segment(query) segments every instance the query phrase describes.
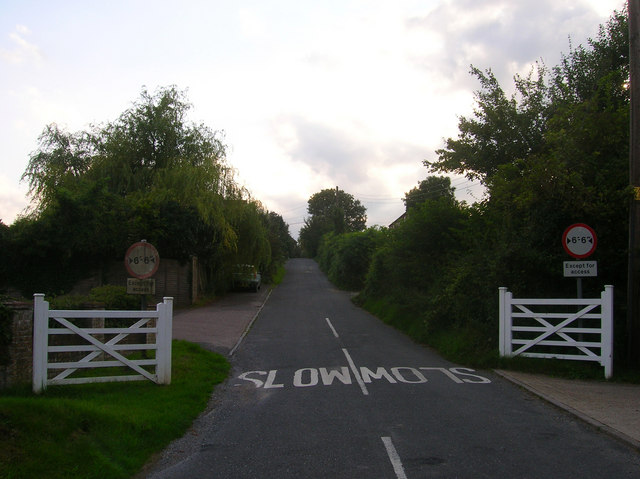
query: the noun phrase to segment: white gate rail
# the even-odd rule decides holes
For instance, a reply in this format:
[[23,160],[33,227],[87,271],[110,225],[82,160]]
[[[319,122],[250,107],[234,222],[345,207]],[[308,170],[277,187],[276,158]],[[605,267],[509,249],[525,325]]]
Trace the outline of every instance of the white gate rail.
[[500,355],[510,357],[519,355],[528,357],[565,359],[597,362],[604,367],[605,378],[610,378],[612,374],[613,328],[613,286],[607,285],[600,298],[578,299],[515,299],[506,287],[499,288],[500,325],[499,340]]
[[[54,310],[50,310],[43,294],[34,294],[33,377],[33,389],[37,394],[50,385],[142,380],[147,379],[159,384],[171,384],[171,354],[173,298],[165,297],[163,302],[158,304],[155,311]],[[69,377],[79,370],[91,368],[112,368],[126,366],[138,374],[130,375],[110,375],[98,377],[91,376]],[[104,319],[119,319],[120,323],[129,321],[134,323],[126,327],[96,327],[95,321]],[[62,345],[51,345],[49,338],[53,336],[69,336],[75,335],[82,339],[72,341],[78,344]],[[120,344],[129,334],[141,334],[147,340],[144,344]],[[153,358],[135,359],[128,358],[120,352],[144,350],[144,355],[154,356]],[[89,327],[77,325],[88,321]],[[76,357],[83,353],[88,353],[76,361]],[[49,371],[62,370],[58,375]],[[69,356],[77,356],[70,361]],[[104,360],[109,356],[113,360]]]

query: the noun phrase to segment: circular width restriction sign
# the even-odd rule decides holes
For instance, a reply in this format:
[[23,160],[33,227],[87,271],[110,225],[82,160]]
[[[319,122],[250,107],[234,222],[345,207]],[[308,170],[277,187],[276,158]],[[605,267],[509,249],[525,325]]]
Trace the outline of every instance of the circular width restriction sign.
[[581,223],[577,223],[568,227],[565,231],[562,238],[563,246],[566,252],[573,257],[579,259],[588,257],[595,251],[597,244],[597,237],[594,230],[586,224]]
[[160,260],[159,255],[155,247],[145,241],[141,241],[130,246],[126,253],[124,262],[128,273],[136,278],[141,279],[149,278],[157,272]]

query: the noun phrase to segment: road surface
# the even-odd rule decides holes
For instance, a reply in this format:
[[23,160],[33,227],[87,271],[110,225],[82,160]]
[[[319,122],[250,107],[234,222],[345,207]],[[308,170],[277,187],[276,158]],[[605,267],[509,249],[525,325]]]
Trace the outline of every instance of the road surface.
[[191,433],[173,446],[148,477],[159,478],[459,478],[565,478],[640,477],[640,456],[633,450],[487,371],[475,371],[463,365],[452,364],[352,304],[348,293],[336,290],[310,259],[289,260],[284,282],[274,290],[246,338],[234,354],[232,377],[215,392],[213,410],[199,419]]

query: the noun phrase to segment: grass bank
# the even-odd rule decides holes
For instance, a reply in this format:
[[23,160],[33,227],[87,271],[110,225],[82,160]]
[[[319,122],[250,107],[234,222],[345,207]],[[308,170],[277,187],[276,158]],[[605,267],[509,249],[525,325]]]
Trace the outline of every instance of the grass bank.
[[271,282],[273,286],[279,285],[283,280],[286,273],[286,271],[284,265],[280,265],[271,279]]
[[215,384],[222,382],[228,376],[229,364],[224,357],[207,351],[194,344],[183,341],[174,341],[172,359],[172,385],[160,386],[147,382],[110,383],[49,387],[43,395],[36,396],[27,388],[4,391],[0,397],[0,478],[9,479],[41,477],[54,478],[129,478],[139,471],[151,456],[166,447],[172,440],[182,436],[194,420],[205,408]]

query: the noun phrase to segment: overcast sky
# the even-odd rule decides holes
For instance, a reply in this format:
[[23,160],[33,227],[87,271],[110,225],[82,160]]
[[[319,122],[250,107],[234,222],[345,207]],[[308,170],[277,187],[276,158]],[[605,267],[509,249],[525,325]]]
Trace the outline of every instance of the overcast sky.
[[[513,74],[526,73],[539,58],[549,66],[557,65],[561,53],[569,51],[569,36],[575,46],[594,36],[615,9],[623,9],[624,0],[218,0],[144,1],[0,0],[0,220],[9,225],[28,204],[26,184],[19,182],[44,126],[54,122],[71,132],[114,120],[137,100],[144,85],[150,91],[172,84],[185,91],[193,106],[188,120],[225,132],[229,163],[237,170],[238,180],[269,210],[283,215],[294,238],[303,222],[309,197],[322,189],[339,187],[365,204],[370,225],[387,225],[405,211],[401,198],[428,174],[421,161],[435,159],[435,150],[443,145],[443,139],[457,135],[458,116],[470,114],[477,84],[469,74],[470,63],[482,69],[492,68],[505,88],[511,88]],[[482,193],[463,177],[452,179],[461,198],[470,201]]]

